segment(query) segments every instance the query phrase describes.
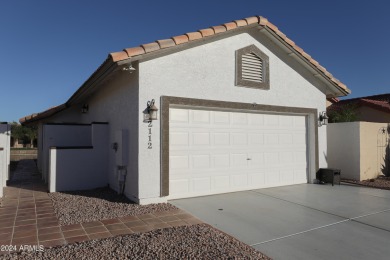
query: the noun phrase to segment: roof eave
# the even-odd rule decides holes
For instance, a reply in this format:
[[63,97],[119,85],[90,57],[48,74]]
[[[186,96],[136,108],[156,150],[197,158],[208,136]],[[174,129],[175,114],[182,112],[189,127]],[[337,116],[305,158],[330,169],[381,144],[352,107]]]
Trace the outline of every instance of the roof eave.
[[64,110],[68,107],[66,103],[60,105],[44,111],[40,113],[36,113],[25,117],[20,118],[19,121],[22,125],[32,125],[37,123],[42,120],[60,112]]
[[351,94],[351,90],[350,90],[344,85],[345,89],[340,86],[341,82],[334,82],[337,80],[333,80],[317,67],[300,53],[290,45],[281,37],[277,34],[270,28],[266,26],[260,26],[260,31],[266,34],[272,35],[274,37],[268,37],[271,39],[275,39],[275,43],[280,47],[285,50],[288,54],[294,58],[301,64],[307,68],[308,70],[312,72],[314,77],[318,78],[330,88],[334,94],[326,97],[336,97],[345,96]]

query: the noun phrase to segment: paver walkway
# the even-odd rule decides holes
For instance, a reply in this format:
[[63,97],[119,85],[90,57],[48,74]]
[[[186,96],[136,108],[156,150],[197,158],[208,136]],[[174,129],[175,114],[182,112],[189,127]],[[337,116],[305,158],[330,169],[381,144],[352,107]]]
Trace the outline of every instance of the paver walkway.
[[[171,211],[155,212],[152,214],[147,214],[135,216],[125,216],[120,218],[103,220],[65,226],[61,227],[55,214],[52,202],[47,193],[47,185],[43,183],[33,160],[22,160],[18,164],[11,182],[4,190],[4,196],[0,210],[0,245],[12,245],[19,249],[21,245],[52,247],[65,244],[134,233],[151,231],[156,229],[187,225],[198,224],[203,222],[180,209]],[[3,254],[9,252],[3,251]]]

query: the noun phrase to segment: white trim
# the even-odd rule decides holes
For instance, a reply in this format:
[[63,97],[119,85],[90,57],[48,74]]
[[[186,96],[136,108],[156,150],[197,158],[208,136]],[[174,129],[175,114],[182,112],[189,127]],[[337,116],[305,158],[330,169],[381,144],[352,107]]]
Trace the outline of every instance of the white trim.
[[50,148],[49,153],[49,192],[56,192],[56,161],[57,150],[54,148]]

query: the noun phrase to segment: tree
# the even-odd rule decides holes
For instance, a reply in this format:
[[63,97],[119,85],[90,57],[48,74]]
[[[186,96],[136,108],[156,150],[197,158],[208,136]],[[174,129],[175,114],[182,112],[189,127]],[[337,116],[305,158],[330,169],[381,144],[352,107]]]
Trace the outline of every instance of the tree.
[[33,146],[33,143],[34,141],[37,137],[37,128],[35,127],[22,126],[16,122],[12,122],[11,125],[11,138],[12,136],[14,142],[13,145],[14,147],[19,140],[23,140],[23,142],[30,142],[31,146]]
[[31,147],[35,146],[34,145],[34,140],[36,140],[38,135],[37,131],[37,127],[32,126],[30,127],[25,127],[25,136],[29,139]]
[[358,121],[357,106],[356,104],[348,104],[342,107],[341,107],[336,110],[328,110],[329,122],[332,123],[349,122]]

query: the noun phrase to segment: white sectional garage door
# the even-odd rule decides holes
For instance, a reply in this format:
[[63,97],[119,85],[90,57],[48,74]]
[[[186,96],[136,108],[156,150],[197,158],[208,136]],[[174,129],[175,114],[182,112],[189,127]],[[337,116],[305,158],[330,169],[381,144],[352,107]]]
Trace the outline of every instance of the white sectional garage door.
[[288,115],[266,114],[172,108],[170,109],[169,138],[170,146],[169,157],[170,198],[182,198],[253,189],[303,183],[307,183],[307,136],[306,117],[301,115]]

